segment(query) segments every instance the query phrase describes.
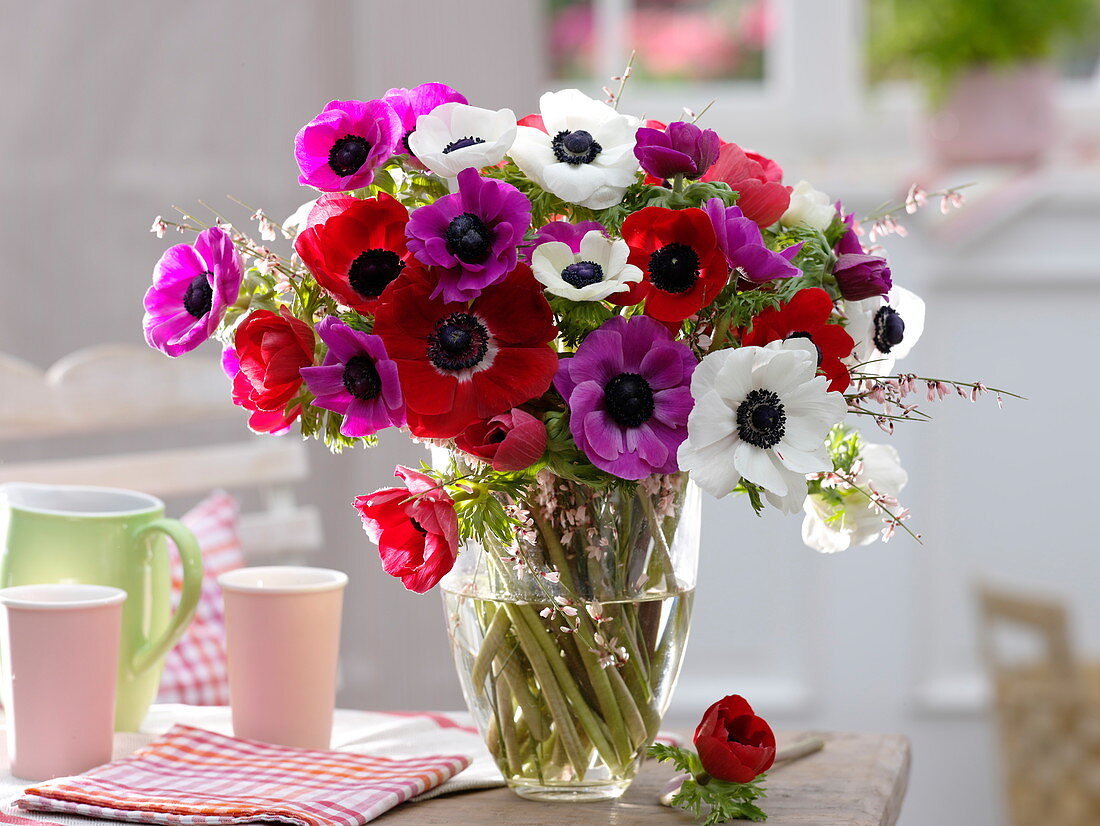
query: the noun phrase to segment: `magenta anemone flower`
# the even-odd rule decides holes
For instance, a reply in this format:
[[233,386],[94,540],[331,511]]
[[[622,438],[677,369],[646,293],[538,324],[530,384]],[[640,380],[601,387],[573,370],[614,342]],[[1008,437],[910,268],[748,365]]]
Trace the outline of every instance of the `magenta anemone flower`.
[[802,242],[787,247],[779,252],[772,251],[765,245],[759,226],[752,220],[744,216],[742,210],[735,206],[727,207],[720,198],[712,198],[707,203],[705,209],[715,230],[719,247],[731,268],[738,271],[741,277],[753,283],[758,283],[801,275],[801,270],[790,262],[804,246]]
[[652,176],[663,179],[671,179],[679,175],[692,180],[702,177],[717,160],[722,142],[714,130],[704,130],[691,123],[683,122],[673,122],[664,130],[644,127],[637,130],[634,153],[643,169]]
[[401,122],[393,108],[384,100],[356,101],[330,101],[323,111],[301,129],[295,139],[295,154],[300,170],[299,183],[326,192],[344,192],[367,186],[372,182],[375,169],[392,156],[402,136]]
[[547,242],[561,242],[567,244],[575,255],[580,251],[580,243],[586,233],[595,230],[606,233],[606,229],[602,223],[589,220],[573,223],[562,220],[550,222],[537,229],[533,239],[523,244],[520,251],[520,259],[530,263],[531,255],[536,247]]
[[697,362],[688,345],[674,341],[670,332],[659,322],[647,316],[614,316],[586,338],[572,358],[563,359],[553,383],[566,401],[570,412],[570,430],[577,445],[596,467],[624,479],[637,480],[655,473],[677,472],[677,450],[687,436],[687,420],[693,406],[689,383]]
[[145,295],[143,327],[147,344],[173,358],[192,350],[211,337],[227,310],[238,298],[243,275],[242,262],[228,234],[219,227],[211,227],[198,235],[193,246],[182,244],[173,246],[165,252],[155,266],[152,285]]
[[413,154],[408,142],[409,136],[416,128],[416,120],[421,115],[429,113],[438,106],[451,101],[467,105],[468,101],[464,95],[443,83],[431,82],[421,84],[411,89],[401,88],[394,88],[387,91],[383,98],[394,110],[402,124],[401,148],[409,155]]
[[[846,300],[855,301],[888,294],[893,285],[891,270],[885,258],[869,255],[865,253],[854,227],[854,214],[849,214],[842,219],[847,228],[835,246],[835,251],[838,257],[833,273],[841,294]],[[841,207],[838,201],[837,207],[839,213]]]
[[388,356],[381,338],[352,328],[335,316],[327,316],[317,324],[316,331],[329,349],[321,365],[301,368],[299,372],[314,396],[314,406],[341,414],[345,417],[340,429],[343,436],[354,437],[370,436],[389,426],[399,427],[405,423],[404,403],[396,364]]
[[471,167],[457,174],[458,192],[413,210],[407,225],[408,248],[421,263],[437,268],[438,280],[430,297],[434,299],[441,295],[446,302],[465,302],[476,298],[484,288],[502,281],[517,265],[517,247],[531,223],[531,204],[516,187],[502,181],[482,177]]

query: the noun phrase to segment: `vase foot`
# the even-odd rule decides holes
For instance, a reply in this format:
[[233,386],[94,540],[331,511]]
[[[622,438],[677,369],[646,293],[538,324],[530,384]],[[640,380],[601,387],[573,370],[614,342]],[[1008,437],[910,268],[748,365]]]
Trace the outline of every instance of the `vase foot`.
[[519,796],[526,799],[548,802],[571,803],[585,803],[616,799],[623,795],[630,784],[630,780],[607,781],[601,782],[548,784],[531,781],[511,779],[507,784]]

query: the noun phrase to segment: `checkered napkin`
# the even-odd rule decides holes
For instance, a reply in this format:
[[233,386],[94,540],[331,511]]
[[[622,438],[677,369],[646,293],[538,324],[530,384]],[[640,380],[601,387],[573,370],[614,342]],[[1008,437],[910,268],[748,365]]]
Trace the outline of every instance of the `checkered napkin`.
[[402,802],[442,784],[471,764],[470,757],[462,755],[432,755],[409,759],[397,759],[329,751],[315,751],[275,746],[231,737],[178,724],[168,732],[126,758],[105,765],[80,776],[57,779],[28,788],[16,802],[21,809],[154,824],[225,824],[272,821],[312,826],[359,826]]

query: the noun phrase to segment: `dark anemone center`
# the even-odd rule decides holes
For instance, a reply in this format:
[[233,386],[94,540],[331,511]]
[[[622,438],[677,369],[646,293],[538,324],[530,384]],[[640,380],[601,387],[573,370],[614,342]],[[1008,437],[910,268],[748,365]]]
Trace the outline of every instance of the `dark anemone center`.
[[604,399],[607,412],[616,423],[627,428],[637,427],[649,420],[654,412],[654,395],[650,385],[646,379],[635,373],[624,372],[612,378],[604,387]]
[[689,291],[699,279],[700,258],[691,246],[675,242],[661,247],[651,254],[648,267],[652,284],[665,292],[679,294]]
[[888,306],[883,306],[876,312],[873,323],[874,329],[873,337],[875,345],[879,352],[886,354],[890,352],[893,347],[901,343],[904,337],[905,322],[897,311]]
[[480,263],[490,255],[493,233],[477,215],[467,212],[452,219],[445,233],[446,250],[465,263]]
[[602,282],[604,278],[604,272],[601,266],[597,263],[589,261],[581,261],[569,265],[562,270],[561,277],[568,284],[578,289]]
[[587,130],[563,130],[555,135],[552,141],[552,149],[558,161],[571,165],[577,165],[590,163],[602,152],[602,147]]
[[345,365],[342,378],[344,387],[355,398],[364,401],[369,401],[378,397],[382,390],[382,382],[373,359],[366,355],[357,355],[348,360]]
[[451,142],[444,147],[442,153],[447,154],[456,150],[479,144],[485,143],[485,140],[479,137],[467,136]]
[[783,405],[778,395],[773,391],[758,388],[751,391],[741,403],[736,412],[736,420],[738,427],[738,434],[742,440],[760,449],[768,449],[777,444],[784,437],[786,417]]
[[348,272],[349,285],[360,295],[366,298],[375,298],[381,295],[384,289],[395,280],[404,268],[405,264],[394,251],[383,249],[371,249],[363,252],[353,261]]
[[183,306],[188,313],[195,318],[201,318],[209,313],[212,307],[213,291],[210,281],[213,274],[209,271],[205,271],[193,278],[188,286],[183,299]]
[[421,534],[426,536],[428,532],[422,525],[421,523],[414,518],[410,518],[410,522],[412,526],[415,530]]
[[364,137],[353,135],[346,135],[335,142],[329,153],[329,166],[338,176],[345,177],[354,174],[361,168],[368,158],[372,145]]
[[805,331],[796,331],[798,332],[793,332],[786,337],[787,339],[802,338],[809,340],[815,349],[817,357],[817,367],[821,365],[823,355],[821,349],[814,340],[811,334]]
[[456,312],[440,320],[428,338],[428,358],[439,370],[456,371],[476,367],[485,358],[489,344],[489,331],[477,317],[465,312]]

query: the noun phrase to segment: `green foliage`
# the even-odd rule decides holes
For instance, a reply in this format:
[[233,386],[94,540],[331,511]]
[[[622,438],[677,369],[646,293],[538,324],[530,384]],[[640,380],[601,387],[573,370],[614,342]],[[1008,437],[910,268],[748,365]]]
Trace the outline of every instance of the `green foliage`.
[[651,186],[645,206],[657,206],[674,209],[701,208],[712,198],[719,198],[727,207],[736,204],[739,193],[731,189],[727,183],[715,181],[711,182],[698,181],[689,184],[678,192],[668,188]]
[[[859,432],[842,424],[836,424],[830,430],[827,440],[827,446],[835,471],[849,477],[853,467],[860,457],[863,441]],[[810,480],[808,490],[809,494],[817,496],[830,507],[826,521],[832,523],[844,519],[846,501],[855,496],[864,499],[865,494],[854,488],[843,486],[839,487],[822,485],[821,480]]]
[[483,465],[464,473],[452,459],[447,468],[440,470],[422,462],[422,472],[436,480],[453,498],[459,521],[460,536],[464,540],[473,540],[484,545],[491,539],[506,547],[511,546],[521,526],[507,508],[508,504],[522,504],[529,498],[534,480],[534,469],[517,472],[501,473]]
[[780,250],[797,243],[803,243],[803,247],[793,260],[793,264],[801,269],[804,275],[797,281],[798,288],[815,287],[835,288],[835,283],[830,274],[836,262],[836,256],[833,249],[840,234],[833,228],[845,226],[837,217],[825,233],[815,229],[806,227],[786,227],[773,231],[769,230],[766,235],[767,246],[774,250]]
[[575,349],[588,334],[599,327],[616,313],[602,302],[596,301],[576,302],[547,294],[557,319],[560,339],[569,347]]
[[747,496],[751,506],[757,516],[761,516],[765,506],[762,496],[765,489],[743,478],[733,492],[739,494],[743,494]]
[[672,806],[688,811],[705,826],[741,819],[759,822],[767,820],[767,814],[753,802],[766,796],[766,792],[760,784],[766,777],[761,775],[751,782],[743,784],[733,783],[712,778],[705,773],[697,755],[682,748],[660,744],[655,744],[649,748],[648,756],[661,762],[672,762],[678,771],[690,775],[683,783],[680,790],[671,800]]
[[1099,16],[1094,0],[915,0],[873,0],[870,4],[870,57],[875,76],[899,76],[912,67],[926,82],[934,100],[942,97],[947,88],[963,73],[976,66],[1006,67],[1021,62],[1049,58],[1061,43],[1085,42],[1085,37],[1095,33]]

